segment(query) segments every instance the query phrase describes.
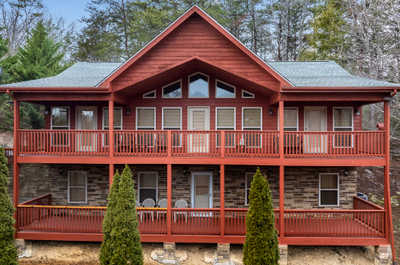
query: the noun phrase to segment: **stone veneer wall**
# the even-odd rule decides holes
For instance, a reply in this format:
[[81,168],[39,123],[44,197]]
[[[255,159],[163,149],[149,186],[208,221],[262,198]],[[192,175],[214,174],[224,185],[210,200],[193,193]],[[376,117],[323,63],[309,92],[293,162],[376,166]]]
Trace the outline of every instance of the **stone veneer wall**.
[[[64,165],[42,164],[25,164],[21,166],[20,183],[20,202],[48,193],[52,193],[53,204],[62,205],[67,205],[67,170],[84,170],[88,172],[88,205],[105,205],[108,191],[108,165]],[[352,209],[352,202],[357,190],[357,172],[354,168],[332,167],[285,167],[285,208],[319,208],[318,201],[319,173],[339,173],[340,179],[340,208]],[[173,203],[179,199],[185,199],[191,206],[191,172],[213,172],[213,207],[219,208],[219,166],[181,166],[175,165],[173,169]],[[257,167],[239,166],[226,166],[225,173],[225,208],[240,208],[245,207],[245,172],[254,172]],[[134,173],[135,188],[137,191],[137,178],[135,172],[144,171],[157,171],[159,175],[158,192],[158,199],[167,198],[166,181],[166,165],[130,165]],[[261,171],[267,176],[270,184],[274,206],[279,207],[279,184],[278,167],[261,167]],[[12,183],[10,177],[10,192],[12,195]],[[122,165],[115,168],[122,172]]]

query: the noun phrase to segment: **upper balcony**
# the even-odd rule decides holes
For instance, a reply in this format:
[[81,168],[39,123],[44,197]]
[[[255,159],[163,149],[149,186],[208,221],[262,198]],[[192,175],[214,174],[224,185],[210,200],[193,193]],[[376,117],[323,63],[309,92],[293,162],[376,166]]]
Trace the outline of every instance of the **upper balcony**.
[[275,165],[282,164],[292,166],[321,165],[383,165],[385,156],[385,131],[325,131],[321,132],[301,131],[284,131],[284,138],[283,155],[280,154],[279,141],[280,131],[177,131],[155,130],[114,130],[114,149],[111,153],[108,145],[110,131],[106,130],[17,130],[18,147],[17,153],[19,162],[26,163],[36,162],[41,163],[127,163],[131,162],[144,164],[161,163],[184,164],[256,164]]

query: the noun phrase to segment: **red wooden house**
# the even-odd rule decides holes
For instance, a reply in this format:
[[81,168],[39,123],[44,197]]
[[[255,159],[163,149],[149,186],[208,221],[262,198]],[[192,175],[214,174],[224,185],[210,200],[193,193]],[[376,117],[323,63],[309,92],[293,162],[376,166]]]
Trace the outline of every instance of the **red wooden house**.
[[[1,90],[12,95],[14,102],[14,145],[13,162],[14,184],[13,193],[17,222],[17,239],[42,240],[102,241],[101,226],[105,210],[107,193],[116,169],[127,163],[134,170],[138,199],[139,228],[143,242],[194,242],[243,243],[245,235],[245,222],[249,184],[256,167],[260,167],[269,180],[276,209],[275,214],[280,243],[288,245],[376,245],[393,243],[391,216],[389,170],[390,100],[400,85],[353,76],[332,61],[306,62],[265,62],[251,52],[214,20],[197,7],[192,7],[146,46],[123,64],[105,63],[77,63],[57,76],[1,86]],[[385,208],[356,197],[357,167],[376,166],[385,168]],[[34,102],[46,106],[46,129],[34,130],[18,129],[20,102]],[[383,128],[371,131],[362,130],[361,121],[362,106],[384,101],[385,119]]]

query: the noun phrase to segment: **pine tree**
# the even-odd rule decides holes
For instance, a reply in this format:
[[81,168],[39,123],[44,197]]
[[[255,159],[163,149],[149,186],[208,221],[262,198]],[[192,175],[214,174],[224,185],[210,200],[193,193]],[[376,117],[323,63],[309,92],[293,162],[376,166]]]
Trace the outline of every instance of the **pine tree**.
[[258,168],[251,183],[249,201],[249,208],[246,220],[246,238],[244,246],[243,261],[244,265],[278,265],[279,257],[278,240],[275,225],[271,195],[268,182]]
[[14,235],[15,231],[14,226],[15,221],[13,217],[14,211],[8,192],[8,178],[9,174],[7,164],[7,159],[5,156],[4,149],[0,147],[0,264],[14,265],[18,264],[17,261],[17,252],[16,248],[14,244]]
[[103,225],[103,241],[101,246],[100,255],[100,260],[101,264],[110,264],[110,259],[115,247],[115,243],[112,239],[111,233],[114,223],[114,218],[116,210],[116,204],[118,197],[118,192],[121,176],[117,171],[114,176],[112,186],[108,198],[107,209],[106,214],[104,218]]
[[14,82],[36,79],[55,75],[62,71],[65,67],[61,64],[64,54],[60,52],[61,44],[53,41],[49,36],[48,29],[44,26],[43,22],[39,22],[32,31],[31,36],[24,47],[19,49],[16,55],[16,64],[9,70]]
[[112,207],[110,214],[112,217],[108,216],[107,220],[104,221],[104,239],[111,242],[103,242],[102,249],[101,258],[100,260],[102,265],[123,265],[127,264],[136,265],[143,265],[143,256],[138,227],[136,208],[136,202],[134,186],[131,169],[126,165],[120,178],[119,183],[115,183],[119,187],[113,189],[110,195],[109,207]]

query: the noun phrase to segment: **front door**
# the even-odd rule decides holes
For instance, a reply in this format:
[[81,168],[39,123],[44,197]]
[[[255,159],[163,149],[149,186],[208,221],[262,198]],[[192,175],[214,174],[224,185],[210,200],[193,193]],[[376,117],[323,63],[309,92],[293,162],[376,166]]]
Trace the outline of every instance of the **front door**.
[[188,152],[197,153],[207,153],[209,150],[209,134],[201,131],[205,131],[209,130],[209,107],[188,107],[188,130],[193,131],[200,131],[198,132],[193,132],[188,134]]
[[90,151],[92,152],[97,150],[97,146],[98,142],[97,135],[93,132],[89,132],[93,130],[97,130],[97,107],[93,106],[78,106],[76,109],[76,130],[83,130],[80,132],[78,132],[76,137],[77,149],[80,151],[86,151],[86,152]]
[[304,112],[304,131],[314,132],[316,133],[310,133],[305,135],[304,140],[304,153],[327,153],[327,136],[317,132],[326,131],[327,129],[327,113],[325,107],[312,107],[305,107]]
[[193,172],[192,175],[192,208],[212,208],[212,173],[210,172]]

